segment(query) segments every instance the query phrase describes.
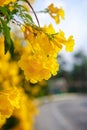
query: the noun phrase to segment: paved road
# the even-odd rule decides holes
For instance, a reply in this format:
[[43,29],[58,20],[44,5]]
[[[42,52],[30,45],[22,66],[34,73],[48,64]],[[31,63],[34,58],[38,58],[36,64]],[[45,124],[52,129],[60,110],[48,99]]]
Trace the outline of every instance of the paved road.
[[40,108],[40,114],[37,118],[36,116],[35,129],[36,130],[87,130],[87,96],[78,96],[80,95],[76,96],[77,95],[73,96],[66,97],[62,99],[60,98],[54,102],[55,101],[49,102],[47,103],[42,105]]

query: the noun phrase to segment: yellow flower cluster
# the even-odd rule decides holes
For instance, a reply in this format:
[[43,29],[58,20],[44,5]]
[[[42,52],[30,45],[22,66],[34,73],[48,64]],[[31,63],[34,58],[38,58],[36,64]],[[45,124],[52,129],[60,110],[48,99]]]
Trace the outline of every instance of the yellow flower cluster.
[[17,88],[15,87],[10,87],[7,89],[0,90],[0,127],[5,123],[6,119],[10,117],[12,115],[13,111],[15,108],[19,108],[20,94]]
[[0,39],[0,49],[1,49],[0,54],[0,127],[5,123],[6,119],[10,117],[11,116],[14,109],[15,107],[16,109],[19,105],[19,93],[15,86],[19,84],[20,77],[19,79],[18,75],[18,68],[16,63],[14,62],[9,62],[10,58],[10,54],[8,52],[5,56],[3,52],[4,51],[3,42],[1,42],[2,41],[4,40]]
[[18,76],[18,71],[19,69],[17,65],[17,62],[8,62],[9,55],[4,56],[6,57],[3,56],[3,59],[0,59],[0,87],[9,88],[11,85],[11,87],[14,86],[18,86],[20,82],[20,76]]
[[49,14],[50,14],[50,16],[54,19],[57,24],[61,23],[60,22],[61,17],[63,20],[64,18],[64,10],[61,8],[54,7],[54,4],[50,4],[47,9]]
[[4,88],[8,88],[14,86],[12,87],[16,86],[20,86],[19,85],[21,78],[18,74],[19,73],[19,69],[18,65],[16,61],[11,61],[11,57],[9,51],[5,56],[4,51],[4,38],[2,37],[0,37],[0,50],[1,48],[0,55],[0,87]]
[[57,56],[60,50],[65,46],[67,51],[71,51],[73,50],[74,42],[73,38],[71,35],[67,40],[65,37],[64,32],[60,30],[59,33],[55,34],[55,31],[52,25],[47,26],[49,27],[44,26],[46,27],[40,28],[42,29],[38,31],[38,30],[31,27],[26,27],[24,31],[24,36],[27,43],[26,47],[25,45],[25,50],[27,50],[23,53],[19,62],[19,65],[24,71],[25,76],[27,80],[30,80],[30,82],[35,83],[44,79],[47,80],[52,76],[50,75],[56,75],[58,70],[59,70],[59,64],[58,66]]
[[[7,119],[12,116],[12,115],[17,117],[20,122],[20,123],[15,129],[16,130],[32,130],[33,123],[33,119],[37,112],[36,106],[34,106],[33,101],[25,95],[22,89],[20,89],[20,85],[22,84],[23,81],[22,80],[23,77],[19,75],[19,68],[17,62],[17,61],[11,59],[10,53],[8,53],[4,54],[4,39],[1,35],[0,40],[0,72],[0,128],[5,124]],[[18,52],[18,45],[15,51]],[[19,43],[17,39],[16,43],[17,42],[16,44]],[[11,129],[15,130],[13,129],[15,128],[13,128]],[[20,49],[20,44],[19,47]],[[21,84],[20,83],[21,81]]]
[[17,118],[19,120],[19,124],[11,130],[33,130],[34,116],[38,114],[38,111],[35,104],[34,103],[31,99],[30,100],[28,96],[27,98],[27,95],[22,91],[24,90],[20,89],[21,96],[20,107],[19,109],[15,109],[13,113],[13,116]]
[[36,107],[36,106],[32,100],[27,97],[28,96],[24,93],[23,89],[14,87],[9,87],[9,89],[4,89],[0,91],[0,129],[3,125],[4,123],[5,125],[6,119],[7,119],[11,116],[17,117],[15,118],[20,122],[17,125],[10,129],[13,130],[32,130],[33,128],[34,119],[35,115],[39,114],[38,113],[38,111]]
[[9,4],[11,2],[15,2],[17,0],[0,0],[0,6],[3,6]]
[[22,69],[23,69],[27,80],[30,80],[30,82],[35,83],[44,79],[47,80],[51,77],[51,74],[55,75],[58,69],[58,67],[57,60],[52,57],[52,58],[48,56],[48,57],[44,55],[38,54],[24,54],[21,58],[21,60],[19,62],[20,65]]

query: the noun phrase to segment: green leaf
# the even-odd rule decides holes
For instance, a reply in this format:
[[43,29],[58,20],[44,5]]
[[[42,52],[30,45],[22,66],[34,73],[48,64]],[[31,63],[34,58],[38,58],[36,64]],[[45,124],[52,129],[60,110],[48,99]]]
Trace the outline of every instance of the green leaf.
[[17,9],[13,9],[11,13],[13,16],[15,14],[16,15],[18,11]]
[[2,32],[2,28],[0,24],[0,34]]
[[10,51],[11,43],[10,30],[10,29],[7,25],[7,24],[4,20],[0,19],[2,24],[2,26],[4,37],[5,41],[4,39],[5,47],[5,55],[9,49]]
[[28,10],[22,5],[18,4],[16,4],[16,9],[18,10],[17,15],[18,13],[18,17],[20,17],[24,22],[25,23],[34,24],[33,20],[30,14],[28,14]]
[[29,14],[25,14],[25,18],[26,18],[33,23],[33,19],[32,18]]
[[0,16],[4,18],[2,19],[6,19],[5,20],[8,24],[9,22],[13,17],[13,14],[12,13],[9,9],[9,6],[7,6],[1,7],[0,5]]
[[16,7],[15,5],[16,9],[20,10],[24,12],[27,12],[27,10],[23,5],[17,4],[16,3]]
[[11,41],[10,49],[9,50],[12,57],[14,56],[14,45],[12,39],[10,39]]
[[8,15],[7,8],[5,7],[1,7],[0,5],[0,12],[1,16],[2,14],[7,16]]

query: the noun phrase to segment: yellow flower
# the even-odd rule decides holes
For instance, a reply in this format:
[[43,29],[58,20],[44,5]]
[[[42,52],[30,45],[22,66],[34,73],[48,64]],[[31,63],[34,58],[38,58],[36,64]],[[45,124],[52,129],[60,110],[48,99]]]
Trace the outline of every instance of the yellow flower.
[[12,12],[14,9],[15,8],[11,5],[9,5],[9,10]]
[[28,46],[30,46],[31,50],[33,53],[36,52],[41,53],[43,55],[52,56],[56,57],[58,53],[61,49],[61,47],[59,44],[58,46],[53,43],[55,42],[53,42],[54,40],[51,40],[54,38],[53,34],[55,34],[55,30],[51,24],[48,26],[44,26],[40,32],[36,31],[38,30],[32,29],[32,27],[28,28],[25,29],[24,34],[25,39],[27,42]]
[[7,93],[2,92],[2,94],[0,91],[0,113],[4,118],[8,118],[12,115],[13,109],[13,108],[9,100],[9,95],[11,94]]
[[38,111],[36,106],[33,101],[34,100],[32,100],[28,97],[27,96],[21,88],[20,91],[21,95],[20,108],[19,109],[15,109],[13,115],[14,116],[19,120],[19,124],[11,130],[32,130],[33,128],[34,118],[38,113]]
[[74,41],[73,36],[70,36],[66,42],[65,44],[66,46],[66,51],[71,52],[73,51],[74,45]]
[[33,54],[29,55],[31,54],[22,55],[22,56],[19,62],[19,66],[23,69],[21,70],[24,70],[24,73],[27,80],[30,80],[30,82],[35,83],[39,81],[42,81],[43,79],[47,80],[52,76],[50,75],[55,75],[57,73],[58,67],[57,59],[53,58],[48,56],[48,57],[45,55],[34,53],[36,54]]
[[47,27],[46,24],[43,28],[44,31],[49,34],[55,34],[56,32],[52,24],[49,24]]
[[6,88],[12,86],[19,86],[20,80],[20,76],[18,75],[19,69],[18,64],[17,66],[17,62],[9,61],[10,59],[8,55],[10,54],[8,53],[1,58],[0,59],[0,83],[2,87]]
[[5,121],[5,120],[11,116],[13,112],[14,109],[19,108],[20,104],[19,106],[20,98],[20,94],[17,88],[15,87],[10,88],[12,87],[7,88],[9,89],[4,89],[0,91],[0,121],[2,121],[2,123],[0,122],[1,127],[2,125]]
[[3,6],[9,4],[11,2],[16,2],[16,0],[0,0],[0,6]]
[[73,36],[69,36],[68,40],[67,40],[63,31],[61,29],[58,34],[54,35],[54,39],[53,40],[54,44],[60,48],[60,51],[64,45],[66,50],[66,51],[70,52],[73,51],[74,45],[74,41]]
[[48,12],[53,19],[54,19],[57,24],[61,23],[60,22],[61,17],[63,20],[64,18],[64,10],[61,8],[54,7],[54,4],[50,4],[47,9],[48,9]]
[[4,55],[4,37],[2,36],[0,36],[0,57]]

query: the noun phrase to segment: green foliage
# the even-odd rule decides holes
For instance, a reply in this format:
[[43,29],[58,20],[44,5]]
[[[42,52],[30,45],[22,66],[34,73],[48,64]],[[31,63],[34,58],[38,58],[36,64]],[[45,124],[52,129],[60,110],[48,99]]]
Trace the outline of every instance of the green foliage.
[[[5,7],[0,6],[0,34],[3,34],[4,38],[5,49],[5,53],[6,55],[7,51],[9,51],[13,57],[14,51],[14,47],[12,39],[10,33],[11,28],[9,27],[9,23],[12,22],[14,23],[14,19],[16,23],[17,22],[18,22],[19,21],[16,21],[19,20],[20,23],[20,20],[27,24],[30,25],[34,24],[33,20],[31,16],[31,14],[30,16],[26,8],[22,5],[17,2],[13,3],[14,4],[3,6]],[[10,10],[10,7],[12,7],[12,10]],[[20,26],[22,25],[16,24]],[[17,16],[17,18],[18,19],[16,20],[16,19]]]
[[79,80],[77,79],[82,80],[83,80],[87,79],[87,57],[81,52],[79,52],[74,55],[75,61],[73,68],[72,74],[73,78],[73,80]]
[[1,20],[3,32],[4,38],[5,49],[5,53],[6,55],[7,51],[11,51],[9,52],[12,54],[14,49],[12,40],[10,34],[10,29],[7,25],[7,24],[4,20],[0,19]]
[[14,15],[15,13],[16,15],[16,10],[15,9],[12,11],[10,11],[9,6],[7,6],[1,7],[0,5],[0,18],[1,18],[7,23],[9,23],[13,17]]
[[15,4],[15,8],[17,11],[17,15],[19,19],[20,17],[22,21],[27,24],[34,24],[33,20],[31,16],[28,11],[23,5],[17,3]]

